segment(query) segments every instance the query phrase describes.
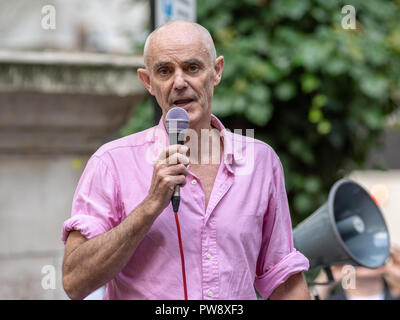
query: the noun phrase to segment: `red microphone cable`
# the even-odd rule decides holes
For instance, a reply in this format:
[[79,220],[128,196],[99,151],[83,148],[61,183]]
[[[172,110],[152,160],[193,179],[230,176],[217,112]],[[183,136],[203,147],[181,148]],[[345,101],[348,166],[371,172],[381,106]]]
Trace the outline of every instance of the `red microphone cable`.
[[[168,132],[170,145],[178,144],[180,145],[184,145],[185,138],[186,134],[186,130],[189,125],[189,116],[186,110],[182,108],[174,106],[167,113],[165,119],[166,128]],[[179,207],[180,201],[180,185],[176,185],[171,199],[172,207],[175,216],[179,245],[181,259],[184,294],[185,300],[188,300],[187,292],[186,279],[184,259],[184,255],[182,246],[182,242],[179,223],[178,216]]]
[[182,274],[183,281],[184,293],[185,300],[188,300],[187,290],[186,279],[185,266],[183,249],[182,245],[182,241],[181,237],[180,228],[179,222],[178,215],[177,211],[174,211],[175,218],[177,229],[178,238],[180,253],[181,258]]

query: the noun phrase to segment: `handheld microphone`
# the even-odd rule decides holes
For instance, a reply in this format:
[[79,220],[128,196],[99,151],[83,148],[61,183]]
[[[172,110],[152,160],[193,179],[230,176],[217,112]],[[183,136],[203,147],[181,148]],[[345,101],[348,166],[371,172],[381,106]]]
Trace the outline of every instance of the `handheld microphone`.
[[[166,128],[169,135],[169,139],[170,145],[180,144],[183,145],[186,137],[186,130],[189,124],[189,117],[187,112],[182,108],[174,107],[169,110],[166,116]],[[184,257],[183,247],[178,216],[178,212],[180,201],[180,186],[176,184],[171,200],[174,213],[177,230],[178,240],[181,259],[182,273],[183,286],[184,292],[184,296],[185,300],[188,300],[186,277]]]
[[[182,108],[178,107],[174,107],[168,111],[166,115],[166,127],[169,137],[169,141],[170,145],[179,144],[183,145],[185,141],[186,135],[186,130],[189,125],[189,117],[187,111]],[[174,212],[178,212],[180,200],[180,186],[176,184],[173,195],[171,199],[172,205]]]

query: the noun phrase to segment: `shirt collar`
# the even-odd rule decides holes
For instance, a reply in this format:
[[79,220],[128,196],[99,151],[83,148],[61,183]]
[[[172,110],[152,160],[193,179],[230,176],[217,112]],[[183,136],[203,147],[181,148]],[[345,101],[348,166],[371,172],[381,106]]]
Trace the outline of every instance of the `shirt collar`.
[[[235,154],[233,139],[233,135],[230,131],[226,129],[222,123],[215,115],[211,114],[211,126],[217,129],[220,133],[221,139],[224,147],[223,156],[223,162],[229,172],[234,173],[233,164],[235,160]],[[162,117],[161,117],[157,126],[153,127],[159,132],[163,132],[165,142],[165,146],[167,146],[169,142],[168,134]],[[157,140],[155,130],[151,142]]]

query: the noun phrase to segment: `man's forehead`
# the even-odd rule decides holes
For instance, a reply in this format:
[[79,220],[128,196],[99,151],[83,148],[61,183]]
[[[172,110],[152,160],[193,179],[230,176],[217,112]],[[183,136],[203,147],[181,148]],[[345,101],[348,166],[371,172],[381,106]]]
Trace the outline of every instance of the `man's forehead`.
[[169,59],[202,59],[208,59],[208,61],[213,61],[213,56],[212,51],[215,51],[211,37],[206,35],[204,31],[193,25],[188,23],[175,23],[158,29],[151,37],[146,53],[147,62],[162,61]]
[[152,36],[152,40],[171,41],[175,39],[179,41],[191,40],[194,41],[201,41],[204,36],[204,31],[201,31],[198,26],[192,23],[184,21],[177,21],[166,24],[155,30]]
[[172,62],[177,60],[182,61],[194,60],[196,59],[202,61],[205,63],[210,61],[210,54],[208,48],[204,45],[202,41],[197,39],[181,39],[181,42],[179,39],[175,38],[171,40],[171,42],[169,38],[162,38],[153,42],[148,53],[148,59],[150,59],[152,63],[156,63],[160,61],[167,61]]

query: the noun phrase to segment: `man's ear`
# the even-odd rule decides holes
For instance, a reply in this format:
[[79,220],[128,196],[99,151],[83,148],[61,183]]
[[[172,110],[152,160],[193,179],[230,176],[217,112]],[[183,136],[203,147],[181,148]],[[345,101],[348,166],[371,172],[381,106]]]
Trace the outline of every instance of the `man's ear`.
[[150,81],[150,77],[147,70],[142,68],[139,68],[137,71],[138,76],[141,81],[149,92],[150,94],[154,96]]
[[220,83],[222,75],[222,73],[224,65],[224,58],[223,56],[219,56],[215,61],[214,67],[215,73],[214,86],[216,86]]

